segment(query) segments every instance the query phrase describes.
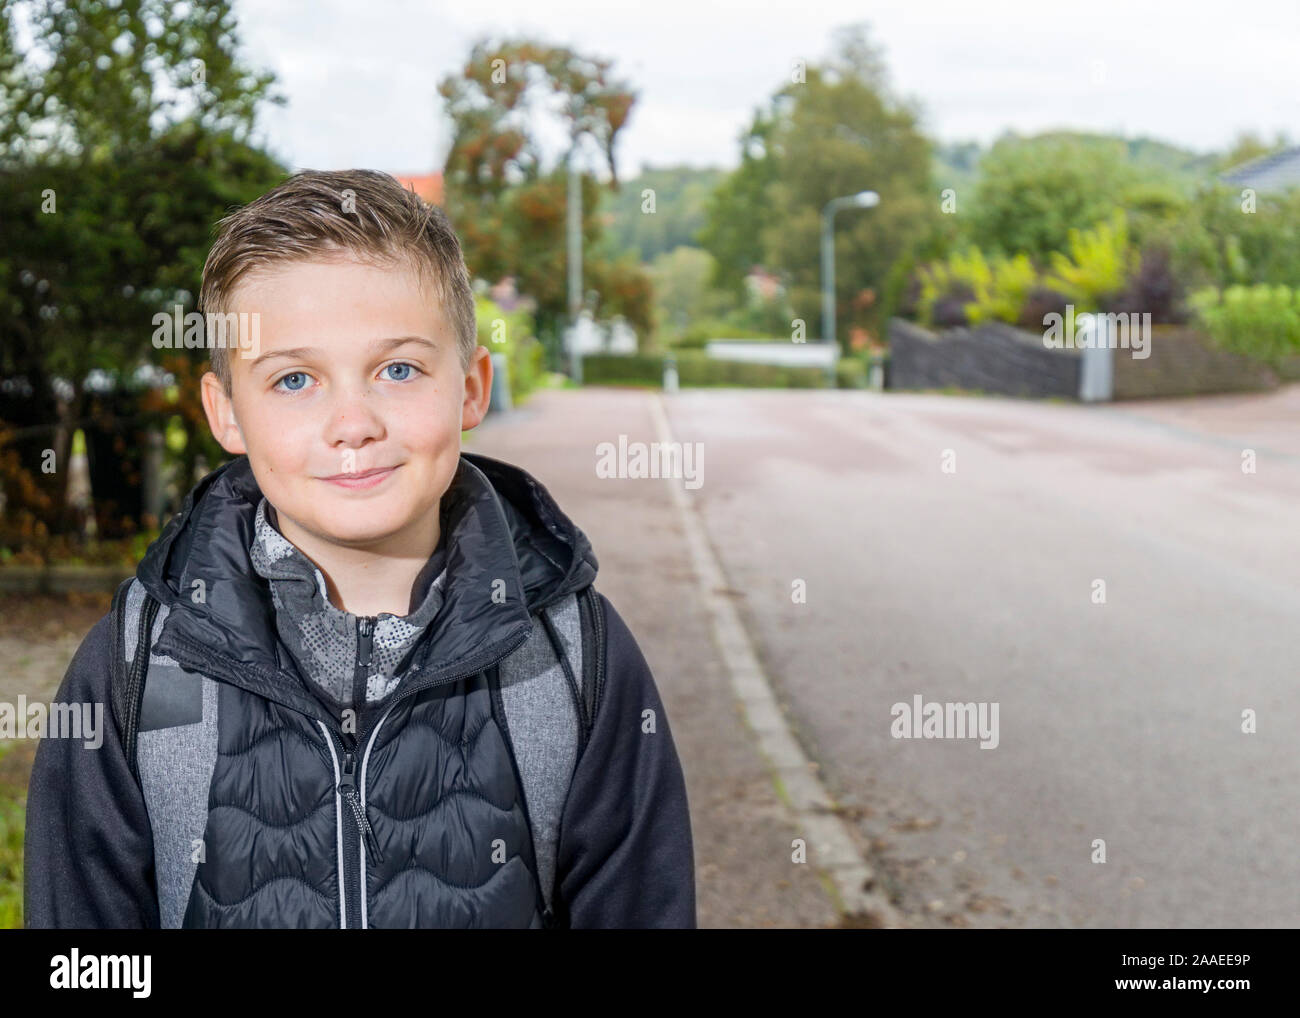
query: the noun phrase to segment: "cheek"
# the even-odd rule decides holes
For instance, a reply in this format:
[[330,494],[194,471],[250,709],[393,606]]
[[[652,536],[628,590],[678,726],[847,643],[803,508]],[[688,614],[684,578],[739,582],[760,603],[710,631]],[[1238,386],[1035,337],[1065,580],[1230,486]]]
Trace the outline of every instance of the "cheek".
[[389,435],[410,451],[440,452],[461,434],[461,408],[459,404],[452,405],[444,396],[446,390],[440,386],[423,392],[420,398],[392,406],[385,424]]
[[320,434],[319,428],[308,419],[307,415],[291,413],[279,407],[268,396],[250,411],[247,418],[241,414],[240,419],[247,446],[269,471],[286,476],[304,472],[312,450],[311,438]]

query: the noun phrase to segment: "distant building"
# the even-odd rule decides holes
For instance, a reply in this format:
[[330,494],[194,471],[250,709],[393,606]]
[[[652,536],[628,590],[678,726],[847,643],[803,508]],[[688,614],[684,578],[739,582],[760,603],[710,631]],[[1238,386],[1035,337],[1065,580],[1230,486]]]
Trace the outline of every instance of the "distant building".
[[413,190],[416,194],[427,202],[441,207],[444,201],[443,176],[442,172],[423,174],[392,174],[403,188]]
[[1233,186],[1252,189],[1259,193],[1276,193],[1300,186],[1300,145],[1250,160],[1230,169],[1221,175],[1221,180]]
[[521,310],[531,313],[536,310],[537,302],[533,297],[520,294],[517,289],[515,277],[507,276],[488,289],[488,296],[506,313]]
[[778,298],[784,293],[784,288],[779,277],[767,271],[761,266],[754,266],[745,277],[745,285],[751,301],[758,303],[765,303]]

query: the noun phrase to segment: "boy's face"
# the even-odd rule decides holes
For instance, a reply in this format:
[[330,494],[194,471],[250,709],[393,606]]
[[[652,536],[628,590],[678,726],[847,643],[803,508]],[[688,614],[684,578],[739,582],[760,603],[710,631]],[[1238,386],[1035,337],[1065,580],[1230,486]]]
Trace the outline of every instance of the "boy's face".
[[230,349],[232,396],[227,398],[215,374],[208,372],[202,380],[203,403],[215,438],[231,454],[246,453],[261,491],[275,508],[284,533],[292,540],[304,531],[330,544],[398,553],[432,536],[441,499],[455,473],[461,449],[461,432],[479,424],[487,410],[492,373],[489,351],[479,345],[467,374],[460,364],[454,332],[437,302],[424,292],[412,270],[376,267],[350,261],[290,263],[244,279],[233,294],[234,311],[260,314],[260,335],[255,358]]

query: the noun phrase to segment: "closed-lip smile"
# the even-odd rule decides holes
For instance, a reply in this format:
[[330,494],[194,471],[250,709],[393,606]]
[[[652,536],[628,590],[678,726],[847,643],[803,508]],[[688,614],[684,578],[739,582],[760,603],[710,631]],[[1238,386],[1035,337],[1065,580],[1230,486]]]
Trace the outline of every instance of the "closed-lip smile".
[[323,480],[349,488],[361,488],[370,487],[380,483],[397,469],[397,465],[392,467],[374,468],[364,471],[339,474],[321,478]]

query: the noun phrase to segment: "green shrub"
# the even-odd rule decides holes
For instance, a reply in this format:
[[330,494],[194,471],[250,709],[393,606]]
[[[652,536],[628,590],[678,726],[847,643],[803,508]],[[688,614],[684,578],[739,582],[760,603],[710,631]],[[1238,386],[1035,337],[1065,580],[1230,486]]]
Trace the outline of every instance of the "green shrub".
[[984,287],[976,289],[976,299],[967,311],[969,321],[973,324],[995,320],[1014,324],[1020,318],[1029,293],[1036,283],[1038,275],[1027,255],[1019,254],[1012,258],[996,256],[990,264],[990,278]]
[[1135,268],[1135,258],[1129,243],[1126,217],[1122,210],[1116,210],[1111,219],[1085,231],[1074,229],[1069,230],[1068,255],[1052,251],[1051,260],[1053,271],[1044,281],[1046,285],[1063,293],[1075,304],[1085,310],[1098,309],[1109,299],[1122,292]]
[[534,335],[532,315],[522,311],[504,312],[495,302],[483,295],[475,295],[478,341],[492,353],[503,353],[507,356],[509,388],[512,402],[520,402],[541,383],[544,372],[544,348]]
[[628,384],[660,387],[662,383],[664,356],[657,354],[618,355],[614,354],[592,354],[582,357],[582,379],[585,384]]
[[[679,384],[683,386],[720,386],[798,388],[824,387],[828,384],[825,371],[819,368],[791,367],[715,359],[700,351],[680,350],[675,354]],[[629,355],[595,354],[583,357],[582,367],[583,381],[588,384],[623,384],[662,387],[664,359],[663,355]]]
[[868,383],[868,366],[861,358],[853,357],[844,357],[836,362],[836,384],[838,388],[859,389],[867,388]]
[[1249,287],[1238,285],[1222,290],[1212,287],[1196,291],[1190,302],[1200,322],[1220,347],[1276,365],[1285,358],[1300,354],[1300,290],[1283,285],[1260,284]]
[[726,386],[768,388],[815,388],[828,386],[826,371],[820,368],[780,366],[710,358],[707,354],[689,351],[676,355],[680,385],[687,386]]
[[[22,928],[23,870],[23,852],[25,817],[26,781],[13,781],[11,772],[0,774],[0,929]],[[0,759],[14,748],[14,743],[0,744]]]
[[[678,348],[703,348],[708,341],[721,338],[768,339],[772,337],[772,330],[765,331],[738,321],[734,317],[728,318],[699,319],[685,329],[680,340],[672,345]],[[783,323],[783,327],[788,328],[788,323]]]
[[917,305],[918,319],[927,326],[936,324],[936,307],[946,299],[955,297],[964,303],[964,319],[971,324],[994,320],[1015,323],[1020,317],[1029,293],[1037,281],[1037,274],[1028,256],[1021,254],[1011,257],[996,255],[990,260],[976,247],[954,252],[946,261],[936,262],[920,270],[921,288]]

